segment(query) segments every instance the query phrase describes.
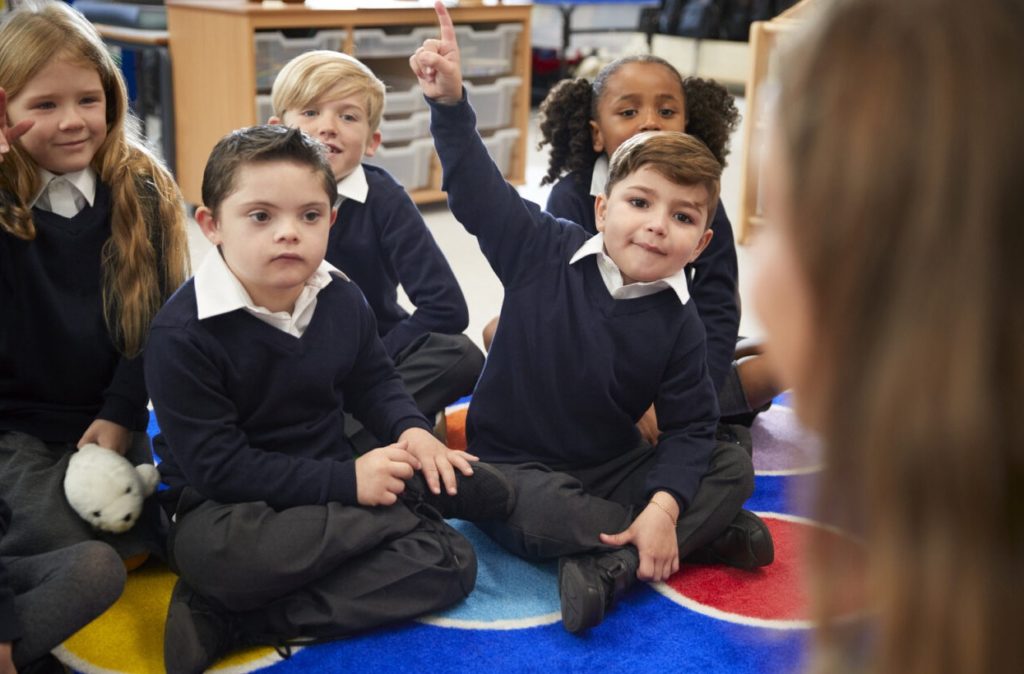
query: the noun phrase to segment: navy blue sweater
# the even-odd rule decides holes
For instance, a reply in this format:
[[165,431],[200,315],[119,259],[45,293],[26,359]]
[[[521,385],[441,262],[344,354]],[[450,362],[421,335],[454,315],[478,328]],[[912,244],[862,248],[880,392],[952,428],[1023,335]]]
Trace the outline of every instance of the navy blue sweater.
[[[699,311],[707,333],[708,365],[716,390],[721,387],[733,361],[740,320],[738,288],[738,268],[735,244],[731,225],[721,200],[711,225],[714,235],[708,247],[693,264],[687,267],[691,296]],[[590,195],[593,168],[587,171],[571,172],[556,182],[550,193],[546,208],[551,214],[581,224],[590,234],[597,234],[594,207],[595,198]]]
[[[6,569],[0,561],[0,643],[12,641],[22,636],[22,628],[14,607],[15,594],[10,582]],[[12,513],[6,503],[0,498],[0,537],[7,533]]]
[[110,234],[110,190],[98,183],[95,201],[70,220],[41,209],[32,210],[37,238],[27,242],[0,231],[0,425],[0,431],[21,431],[47,442],[76,442],[95,417],[112,421],[134,430],[145,430],[148,419],[147,400],[141,358],[123,359],[112,340],[103,317],[101,251]]
[[190,280],[168,301],[155,318],[146,352],[146,376],[157,418],[169,447],[160,469],[163,480],[170,488],[162,498],[172,504],[186,484],[208,498],[225,503],[264,501],[276,508],[332,502],[357,504],[353,448],[344,432],[344,410],[350,411],[378,437],[392,441],[410,427],[431,428],[406,392],[379,338],[374,317],[358,287],[337,277],[318,293],[314,316],[300,339],[296,338],[240,310],[198,321],[194,280]]
[[541,462],[555,469],[590,466],[608,461],[637,446],[639,439],[635,424],[651,403],[655,405],[662,434],[656,449],[656,463],[645,480],[649,494],[662,489],[672,492],[682,505],[689,503],[709,463],[718,415],[717,402],[707,368],[704,330],[692,301],[683,306],[674,292],[667,290],[639,299],[613,300],[602,280],[594,255],[570,265],[568,261],[589,236],[580,226],[555,218],[524,199],[502,178],[475,130],[475,114],[466,100],[455,106],[432,105],[432,128],[451,208],[457,219],[473,234],[505,289],[498,329],[471,403],[467,424],[469,451],[488,461],[503,463]]
[[[365,204],[346,198],[340,207],[336,222],[331,232],[326,257],[327,261],[344,271],[362,290],[376,316],[379,333],[392,359],[417,338],[427,333],[459,334],[465,330],[469,321],[468,309],[464,296],[448,263],[407,192],[383,169],[370,165],[363,165],[369,189]],[[415,309],[411,316],[397,302],[397,288],[400,283]]]

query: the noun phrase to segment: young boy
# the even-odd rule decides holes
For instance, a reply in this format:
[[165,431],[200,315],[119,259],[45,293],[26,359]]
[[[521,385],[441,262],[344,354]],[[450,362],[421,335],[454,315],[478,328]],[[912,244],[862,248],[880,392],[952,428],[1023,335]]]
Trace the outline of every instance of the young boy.
[[[312,51],[294,58],[277,75],[271,92],[275,116],[269,122],[300,128],[328,147],[328,157],[341,199],[337,225],[331,232],[325,259],[346,273],[361,288],[377,318],[380,335],[407,389],[428,419],[433,419],[446,405],[471,392],[483,365],[483,354],[463,332],[469,320],[465,299],[452,271],[407,192],[382,167],[361,164],[364,157],[373,157],[382,139],[380,128],[386,86],[363,64],[349,55],[332,51]],[[359,453],[381,443],[349,416],[349,433]],[[396,297],[399,283],[416,309],[410,316],[400,305]]]
[[[334,215],[335,183],[321,145],[297,129],[268,125],[235,131],[215,145],[203,176],[203,205],[195,216],[205,235],[216,245],[193,278],[180,288],[155,318],[146,351],[146,379],[166,443],[161,472],[168,489],[160,493],[164,505],[174,516],[168,545],[170,562],[181,577],[172,595],[165,633],[165,661],[169,674],[200,672],[225,652],[240,645],[331,638],[446,607],[466,596],[475,583],[476,562],[471,546],[440,518],[502,518],[510,512],[513,496],[506,479],[468,454],[450,451],[433,437],[428,423],[403,388],[377,332],[374,317],[357,286],[323,259]],[[344,428],[343,410],[352,412],[377,436],[394,442],[355,458]]]
[[[464,95],[454,28],[443,4],[436,3],[442,39],[427,40],[409,61],[432,108],[432,128],[453,213],[474,235],[506,289],[498,329],[468,413],[470,448],[496,465],[514,484],[518,503],[508,521],[485,523],[484,529],[507,549],[529,558],[560,558],[559,577],[563,625],[576,633],[598,624],[616,596],[635,580],[663,580],[678,569],[680,559],[699,549],[704,557],[748,569],[770,563],[774,553],[768,529],[752,513],[737,514],[754,487],[750,456],[736,443],[714,443],[718,406],[706,363],[703,326],[688,295],[683,269],[708,244],[721,167],[702,143],[681,133],[644,133],[626,142],[613,159],[607,190],[596,203],[599,234],[591,239],[581,227],[557,220],[517,194],[502,178],[475,131],[475,116]],[[641,441],[634,423],[653,402],[662,432],[655,447]]]

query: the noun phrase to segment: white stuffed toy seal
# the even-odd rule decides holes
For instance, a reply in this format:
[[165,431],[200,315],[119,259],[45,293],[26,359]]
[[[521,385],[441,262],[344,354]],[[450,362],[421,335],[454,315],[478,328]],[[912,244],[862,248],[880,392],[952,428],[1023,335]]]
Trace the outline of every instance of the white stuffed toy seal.
[[145,498],[154,492],[159,481],[159,474],[155,466],[146,464],[133,466],[128,459],[114,451],[95,444],[86,444],[71,456],[64,480],[64,489],[68,502],[75,511],[95,528],[112,533],[122,533],[131,528],[140,516]]

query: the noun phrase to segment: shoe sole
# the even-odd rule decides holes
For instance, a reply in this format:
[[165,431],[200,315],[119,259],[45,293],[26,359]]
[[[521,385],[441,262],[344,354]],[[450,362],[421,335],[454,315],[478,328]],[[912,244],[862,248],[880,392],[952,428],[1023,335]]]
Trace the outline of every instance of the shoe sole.
[[[570,560],[562,559],[559,564],[559,586],[561,613],[563,627],[572,634],[578,634],[601,623],[604,616],[604,602],[596,593],[587,591],[587,584],[583,574],[575,563]],[[583,592],[577,592],[572,588],[583,588]],[[587,616],[592,616],[588,621]]]

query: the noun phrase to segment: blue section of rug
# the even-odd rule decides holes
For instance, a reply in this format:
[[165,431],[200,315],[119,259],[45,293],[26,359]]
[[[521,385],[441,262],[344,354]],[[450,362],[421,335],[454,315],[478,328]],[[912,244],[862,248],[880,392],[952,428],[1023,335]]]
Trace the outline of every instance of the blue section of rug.
[[[560,624],[556,564],[531,564],[506,553],[472,525],[456,521],[452,524],[470,539],[478,553],[479,569],[476,588],[469,598],[443,613],[341,640],[304,648],[289,658],[261,670],[275,674],[353,672],[362,674],[408,672],[630,672],[677,672],[749,674],[798,672],[808,636],[806,628],[769,624],[771,620],[748,619],[744,605],[696,607],[646,584],[639,584],[617,604],[601,625],[584,636],[572,636]],[[805,499],[794,499],[794,493],[808,493],[815,474],[802,465],[794,465],[791,475],[773,465],[771,472],[757,476],[755,493],[746,506],[750,510],[807,517]],[[775,417],[773,442],[787,442],[800,434],[788,431],[791,415]],[[794,588],[775,585],[764,592],[792,593]],[[154,419],[150,426],[150,434],[158,432]]]

